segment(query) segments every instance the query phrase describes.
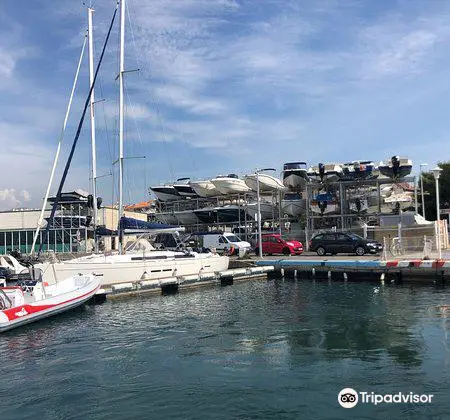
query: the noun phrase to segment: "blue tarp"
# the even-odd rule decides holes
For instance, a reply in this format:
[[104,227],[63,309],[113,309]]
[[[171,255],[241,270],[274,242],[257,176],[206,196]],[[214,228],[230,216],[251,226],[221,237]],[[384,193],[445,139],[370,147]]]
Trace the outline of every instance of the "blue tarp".
[[178,227],[161,223],[152,222],[148,222],[132,218],[125,217],[121,217],[119,226],[121,230],[150,230],[173,229]]

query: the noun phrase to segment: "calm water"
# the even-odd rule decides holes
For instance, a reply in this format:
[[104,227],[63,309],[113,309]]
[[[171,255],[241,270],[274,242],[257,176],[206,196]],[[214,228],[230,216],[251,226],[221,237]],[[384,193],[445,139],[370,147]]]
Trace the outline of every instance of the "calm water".
[[[243,283],[228,287],[187,292],[174,296],[139,298],[84,307],[69,314],[0,336],[0,419],[305,419],[446,418],[450,416],[450,354],[447,333],[450,324],[444,313],[435,306],[450,304],[450,289],[387,286],[378,290],[374,284],[339,283],[273,280]],[[336,395],[346,386],[361,391],[384,393],[434,393],[433,403],[428,405],[398,404],[371,405],[359,404],[353,409],[340,408]]]

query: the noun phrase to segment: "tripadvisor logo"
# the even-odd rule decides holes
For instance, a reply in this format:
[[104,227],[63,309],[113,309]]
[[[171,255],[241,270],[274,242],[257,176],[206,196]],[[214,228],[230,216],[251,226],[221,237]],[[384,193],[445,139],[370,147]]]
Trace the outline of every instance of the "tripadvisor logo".
[[356,406],[358,402],[363,403],[376,405],[384,403],[386,404],[395,403],[431,403],[434,396],[433,394],[414,394],[413,392],[405,393],[400,392],[395,394],[377,394],[373,392],[358,392],[351,388],[344,388],[339,392],[338,401],[341,406],[345,408],[352,408]]

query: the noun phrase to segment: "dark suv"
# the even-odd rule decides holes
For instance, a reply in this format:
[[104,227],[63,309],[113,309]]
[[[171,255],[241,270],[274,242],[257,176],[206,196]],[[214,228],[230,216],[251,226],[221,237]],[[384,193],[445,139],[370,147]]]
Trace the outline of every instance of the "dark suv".
[[355,253],[360,256],[369,253],[373,254],[381,252],[383,248],[381,244],[373,240],[367,239],[353,233],[333,232],[323,232],[314,236],[309,243],[309,250],[317,252],[318,256],[323,256],[329,253],[333,255],[339,253]]

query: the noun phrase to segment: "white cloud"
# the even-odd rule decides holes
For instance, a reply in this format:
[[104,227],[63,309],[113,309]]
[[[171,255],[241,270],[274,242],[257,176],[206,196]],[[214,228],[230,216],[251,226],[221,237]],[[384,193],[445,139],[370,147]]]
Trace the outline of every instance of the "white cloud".
[[21,201],[17,198],[15,189],[2,189],[4,190],[0,190],[0,210],[7,210],[18,207],[20,205]]

